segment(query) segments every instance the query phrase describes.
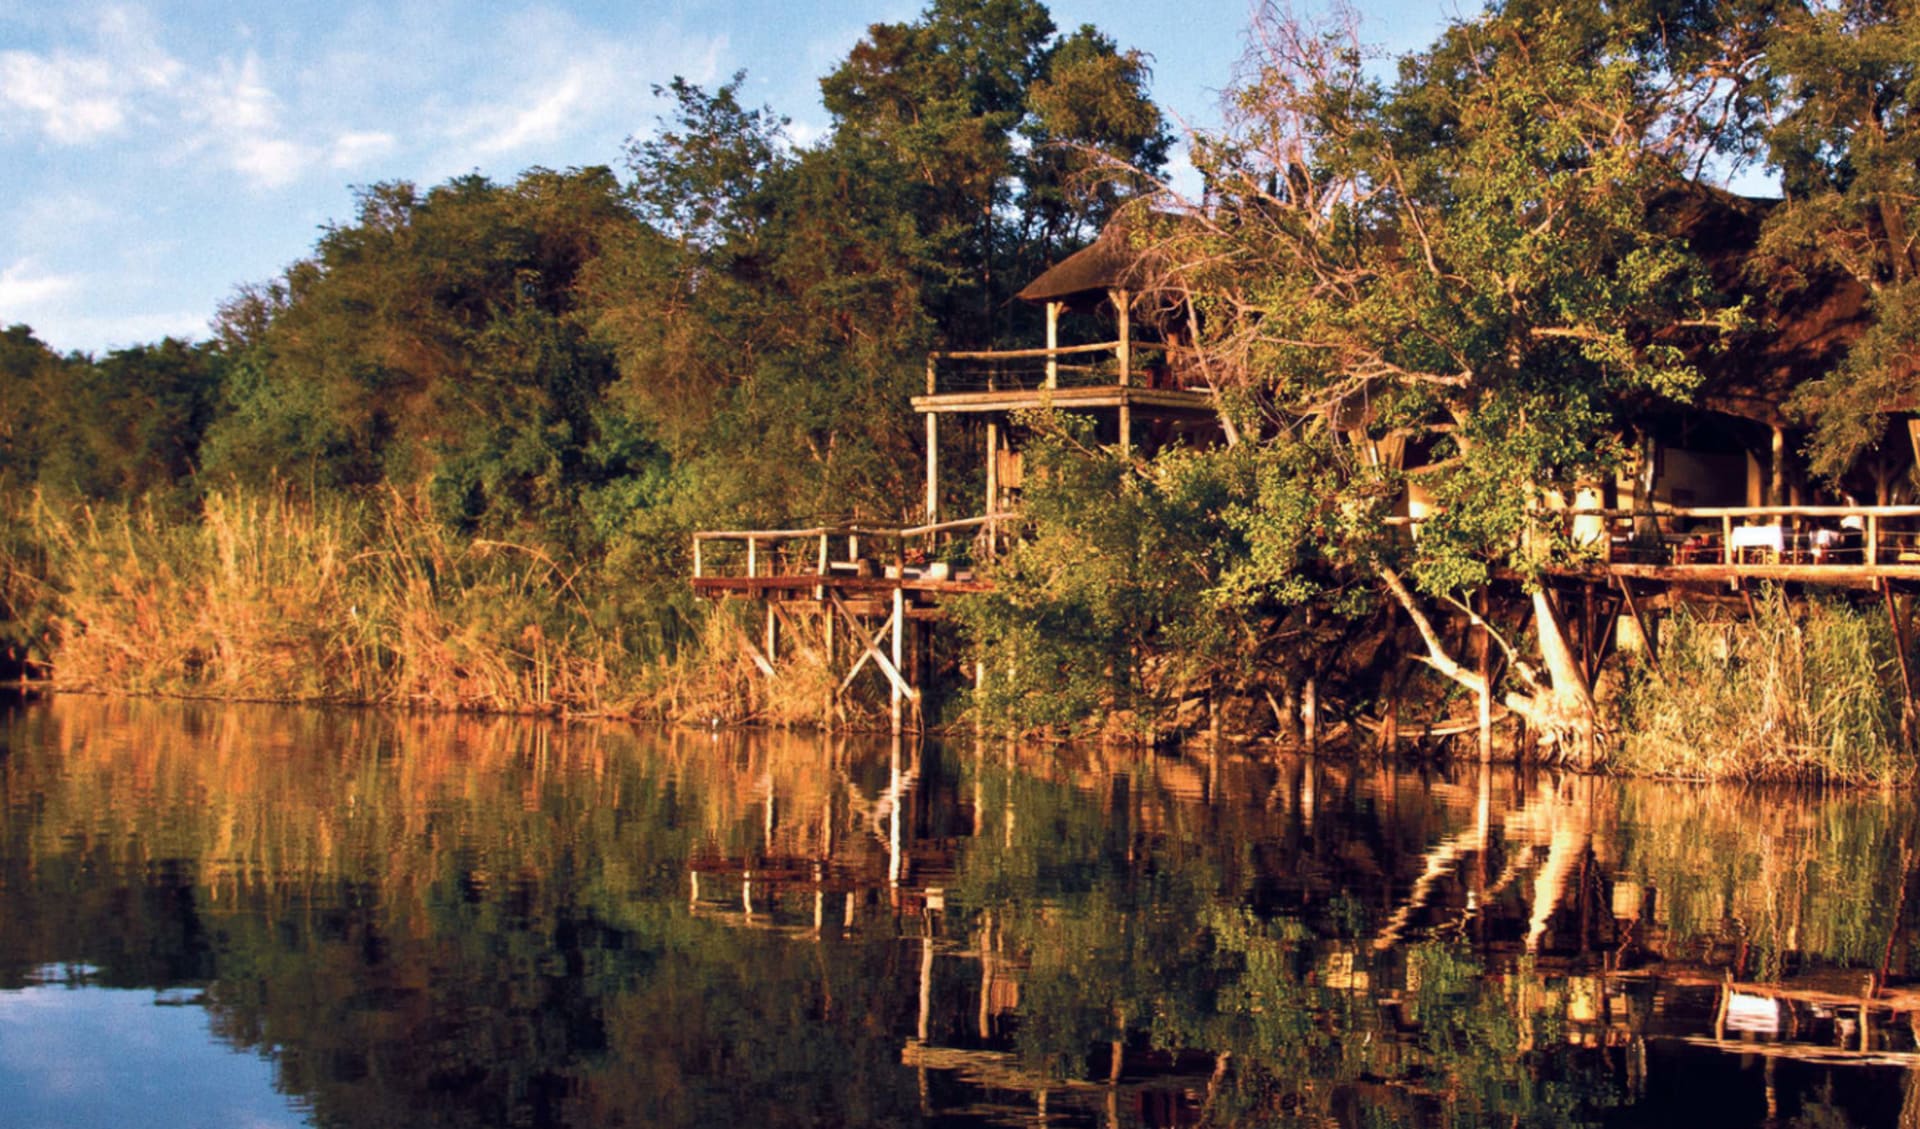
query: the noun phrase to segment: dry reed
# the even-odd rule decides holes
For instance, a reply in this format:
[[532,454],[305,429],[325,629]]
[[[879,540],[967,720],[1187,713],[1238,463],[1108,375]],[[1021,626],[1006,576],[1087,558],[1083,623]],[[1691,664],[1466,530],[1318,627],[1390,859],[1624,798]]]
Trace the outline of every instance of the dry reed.
[[[755,637],[731,609],[693,612],[689,640],[654,623],[617,631],[646,590],[594,581],[533,545],[462,537],[434,518],[422,503],[391,493],[367,499],[310,499],[285,488],[262,492],[212,491],[194,520],[140,506],[62,509],[38,499],[6,518],[17,535],[7,541],[6,597],[46,605],[50,655],[58,685],[67,689],[241,700],[369,703],[465,711],[641,716],[695,725],[755,723],[788,728],[869,719],[873,711],[858,695],[837,699],[819,619],[796,618],[784,635],[777,678],[764,677],[745,642]],[[655,618],[683,616],[678,609],[660,607]]]

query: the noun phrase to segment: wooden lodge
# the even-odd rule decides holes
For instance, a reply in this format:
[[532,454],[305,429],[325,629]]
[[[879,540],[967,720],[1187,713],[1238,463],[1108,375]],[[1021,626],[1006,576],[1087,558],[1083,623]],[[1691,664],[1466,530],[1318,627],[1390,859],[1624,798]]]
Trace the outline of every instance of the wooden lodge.
[[[1701,362],[1705,381],[1692,405],[1649,403],[1622,436],[1639,455],[1631,472],[1539,500],[1585,557],[1552,571],[1561,602],[1584,593],[1588,622],[1573,632],[1590,675],[1596,672],[1623,617],[1649,639],[1648,613],[1677,600],[1742,601],[1756,584],[1863,590],[1882,595],[1902,639],[1920,586],[1920,502],[1913,473],[1920,464],[1920,415],[1902,414],[1870,454],[1836,484],[1814,481],[1795,460],[1807,433],[1786,407],[1794,388],[1833,369],[1867,323],[1866,296],[1856,281],[1836,273],[1781,295],[1758,289],[1742,273],[1769,204],[1701,188],[1662,204],[1696,244],[1723,290],[1747,295],[1753,326]],[[1023,413],[1056,409],[1091,416],[1097,441],[1146,455],[1172,443],[1203,445],[1224,441],[1226,427],[1191,341],[1186,307],[1167,303],[1152,285],[1149,257],[1131,248],[1123,232],[1111,231],[1037,278],[1018,297],[1045,307],[1046,343],[1033,349],[937,352],[927,360],[925,391],[910,401],[926,425],[924,522],[906,527],[847,525],[778,530],[703,531],[694,535],[694,589],[705,596],[750,598],[764,604],[764,628],[751,653],[756,666],[774,678],[783,624],[805,615],[824,620],[830,669],[844,671],[836,698],[865,674],[885,685],[896,732],[920,714],[930,634],[948,596],[989,587],[971,568],[942,560],[991,560],[1017,531],[1023,478]],[[1325,421],[1379,461],[1417,471],[1421,455],[1403,439],[1379,436],[1363,394],[1325,409]],[[941,451],[978,450],[985,484],[978,516],[943,515]],[[1416,472],[1393,520],[1416,539],[1434,507]],[[1101,327],[1096,341],[1064,341],[1063,325]],[[973,540],[968,554],[946,551],[955,537]]]

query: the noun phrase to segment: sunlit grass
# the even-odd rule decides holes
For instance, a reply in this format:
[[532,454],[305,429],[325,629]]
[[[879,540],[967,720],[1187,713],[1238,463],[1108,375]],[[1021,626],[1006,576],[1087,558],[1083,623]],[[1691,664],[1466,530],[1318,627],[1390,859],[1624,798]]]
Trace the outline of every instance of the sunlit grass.
[[1657,670],[1643,669],[1634,677],[1621,701],[1615,766],[1630,771],[1699,779],[1774,779],[1893,783],[1911,778],[1915,762],[1902,737],[1900,675],[1890,630],[1874,612],[1816,598],[1792,604],[1776,591],[1754,602],[1754,615],[1737,619],[1712,618],[1679,606],[1661,626]]

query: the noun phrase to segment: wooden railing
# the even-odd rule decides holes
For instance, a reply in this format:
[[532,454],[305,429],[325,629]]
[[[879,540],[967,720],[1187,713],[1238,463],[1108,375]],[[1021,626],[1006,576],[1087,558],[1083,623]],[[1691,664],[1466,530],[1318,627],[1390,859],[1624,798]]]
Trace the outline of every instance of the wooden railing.
[[[1566,534],[1576,543],[1594,546],[1608,562],[1714,567],[1758,563],[1774,565],[1847,565],[1877,567],[1898,564],[1920,566],[1920,505],[1861,505],[1694,507],[1658,505],[1649,509],[1572,507],[1543,512],[1564,521]],[[1427,518],[1395,518],[1389,524],[1410,526],[1416,533]]]
[[1147,384],[1155,366],[1139,364],[1141,354],[1170,354],[1165,344],[1118,340],[1082,345],[1012,350],[934,352],[928,356],[926,393],[937,394]]
[[[950,579],[951,572],[939,558],[944,544],[962,532],[986,532],[991,540],[1006,526],[1021,519],[1017,513],[1004,512],[984,516],[916,526],[888,527],[854,524],[797,529],[699,531],[692,535],[693,574],[694,578],[859,575],[863,568],[871,568],[875,574],[897,578]],[[836,557],[834,549],[843,542],[846,556]]]

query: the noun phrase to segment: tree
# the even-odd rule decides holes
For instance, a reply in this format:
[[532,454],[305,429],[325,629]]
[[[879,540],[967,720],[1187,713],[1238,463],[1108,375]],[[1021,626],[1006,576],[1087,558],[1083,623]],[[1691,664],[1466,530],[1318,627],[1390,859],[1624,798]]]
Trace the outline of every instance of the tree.
[[[1393,84],[1372,80],[1350,32],[1317,32],[1266,10],[1256,22],[1246,80],[1231,92],[1232,126],[1195,146],[1213,198],[1161,227],[1176,286],[1196,307],[1203,359],[1223,381],[1269,407],[1264,433],[1316,458],[1268,484],[1250,517],[1250,591],[1299,589],[1304,561],[1296,540],[1259,534],[1266,515],[1323,512],[1325,541],[1313,554],[1337,576],[1367,575],[1416,622],[1436,670],[1478,694],[1494,691],[1449,652],[1421,597],[1459,606],[1498,569],[1530,575],[1578,550],[1539,512],[1544,495],[1603,481],[1629,456],[1620,439],[1622,414],[1650,398],[1685,399],[1697,379],[1696,352],[1735,317],[1682,236],[1659,223],[1655,202],[1687,185],[1687,171],[1718,143],[1719,101],[1737,96],[1678,64],[1712,35],[1690,5],[1543,5],[1517,0],[1450,27],[1432,47],[1404,58]],[[1584,737],[1593,712],[1542,594],[1535,593],[1546,672],[1518,663],[1508,705],[1550,734]],[[1386,519],[1410,481],[1432,496],[1435,513],[1411,542]],[[1691,38],[1653,34],[1685,25]],[[1335,499],[1313,496],[1337,482]]]
[[1763,71],[1772,111],[1762,124],[1769,163],[1778,170],[1786,199],[1767,219],[1762,246],[1769,277],[1785,287],[1820,285],[1823,276],[1840,275],[1866,290],[1870,321],[1835,372],[1800,388],[1795,400],[1816,422],[1810,452],[1815,470],[1836,477],[1885,435],[1889,415],[1915,407],[1914,382],[1920,375],[1920,175],[1920,8],[1895,0],[1846,0],[1830,5],[1790,5],[1769,35]]
[[357,222],[330,227],[310,259],[293,265],[275,285],[241,293],[223,312],[219,332],[234,363],[225,413],[210,443],[215,470],[259,482],[280,473],[326,485],[387,484],[429,488],[442,514],[475,530],[541,529],[558,534],[569,521],[574,490],[606,472],[589,462],[601,392],[614,378],[614,361],[577,320],[579,279],[609,240],[635,224],[612,173],[596,168],[562,172],[533,169],[509,187],[468,175],[422,193],[407,182],[379,184],[362,191]]
[[30,327],[18,323],[0,332],[0,478],[28,484],[37,478],[46,447],[49,408],[61,398],[63,385],[77,365],[64,359],[36,337]]
[[618,241],[593,271],[590,317],[598,338],[616,351],[623,374],[613,398],[661,439],[713,513],[760,523],[812,521],[824,514],[890,520],[907,517],[919,495],[911,486],[921,443],[908,399],[922,385],[926,352],[941,345],[984,345],[1007,320],[1009,299],[1052,255],[1068,250],[1126,196],[1129,185],[1091,178],[1096,167],[1125,160],[1156,169],[1167,148],[1162,118],[1144,94],[1145,63],[1089,28],[1057,41],[1051,19],[1036,0],[938,0],[912,22],[875,25],[821,85],[835,129],[812,148],[794,148],[774,110],[742,105],[739,76],[711,92],[679,79],[663,90],[675,104],[657,132],[628,146],[632,201],[644,224]]

